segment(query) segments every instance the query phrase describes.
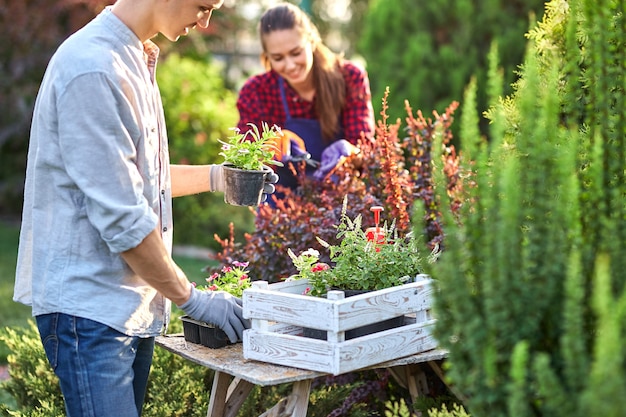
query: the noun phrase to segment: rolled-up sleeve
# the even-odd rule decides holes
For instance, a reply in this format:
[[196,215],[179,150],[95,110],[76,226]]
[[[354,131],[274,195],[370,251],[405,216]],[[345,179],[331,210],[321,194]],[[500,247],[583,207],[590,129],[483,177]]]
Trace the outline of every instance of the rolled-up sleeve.
[[102,73],[88,73],[72,80],[59,99],[58,107],[65,109],[59,116],[59,144],[63,165],[71,180],[84,196],[84,208],[89,220],[112,252],[119,253],[137,246],[158,225],[158,217],[148,200],[150,187],[146,187],[145,181],[150,181],[145,174],[158,175],[158,156],[152,156],[143,148],[151,144],[138,145],[143,134],[139,122],[141,115],[134,114],[135,108],[119,86]]

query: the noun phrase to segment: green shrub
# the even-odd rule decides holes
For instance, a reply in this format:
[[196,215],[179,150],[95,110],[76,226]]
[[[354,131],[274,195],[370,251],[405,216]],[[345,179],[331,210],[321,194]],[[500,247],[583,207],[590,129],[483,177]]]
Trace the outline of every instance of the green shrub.
[[[64,415],[64,406],[58,380],[49,365],[39,338],[35,322],[30,319],[28,328],[5,328],[0,331],[0,343],[5,344],[12,353],[7,357],[11,378],[7,381],[3,382],[0,388],[10,395],[23,416],[30,416],[32,412],[52,417]],[[5,408],[2,415],[10,415]]]
[[[591,415],[616,416],[624,414],[617,399],[626,394],[624,337],[626,214],[626,186],[624,166],[626,155],[625,49],[625,16],[620,2],[580,0],[571,1],[553,0],[546,5],[546,16],[529,35],[528,52],[513,95],[503,98],[497,95],[496,63],[491,65],[490,143],[480,141],[475,115],[463,113],[462,127],[463,171],[469,173],[473,186],[466,189],[467,203],[457,215],[445,213],[445,250],[429,271],[438,286],[435,299],[436,337],[449,352],[447,377],[463,395],[467,409],[474,415],[529,417],[579,417]],[[476,84],[470,84],[466,96],[470,102],[475,95]],[[439,202],[448,200],[441,187],[436,187]]]
[[453,405],[451,410],[448,410],[447,406],[444,404],[440,410],[433,409],[428,412],[428,417],[470,417],[470,415],[466,413],[465,409],[461,405],[457,404]]
[[[515,71],[522,61],[524,54],[523,34],[528,28],[529,16],[535,15],[541,16],[544,0],[513,1],[501,0],[442,0],[417,3],[413,0],[370,0],[357,49],[365,58],[370,77],[373,97],[381,97],[388,86],[393,96],[390,102],[392,120],[402,116],[403,97],[412,97],[412,104],[417,108],[442,108],[452,101],[459,101],[468,82],[473,75],[480,86],[486,85],[487,54],[493,41],[499,44],[499,60],[505,69],[506,93],[513,91],[509,86],[516,78]],[[480,90],[476,100],[481,109],[487,106],[486,95]],[[376,115],[380,110],[380,102],[373,102]],[[456,135],[459,129],[453,129]]]
[[214,373],[207,368],[194,364],[179,356],[171,353],[162,348],[156,347],[147,389],[145,403],[142,416],[149,417],[204,417],[208,408],[209,395]]

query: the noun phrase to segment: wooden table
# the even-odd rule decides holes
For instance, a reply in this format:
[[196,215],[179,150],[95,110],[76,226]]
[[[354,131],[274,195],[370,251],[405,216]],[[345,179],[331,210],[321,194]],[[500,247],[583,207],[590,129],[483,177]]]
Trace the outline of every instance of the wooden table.
[[[185,341],[182,334],[158,336],[155,344],[192,362],[214,370],[215,374],[210,396],[207,417],[235,417],[254,385],[269,386],[287,383],[292,383],[292,392],[290,404],[281,407],[288,407],[291,417],[306,417],[312,380],[328,374],[251,360],[246,360],[243,356],[243,345],[239,343],[218,349],[212,349]],[[417,364],[428,363],[439,377],[444,378],[437,361],[446,358],[448,352],[438,349],[433,350],[383,363],[368,368],[388,368],[396,379],[407,388],[413,397],[419,396],[419,388],[413,373]]]

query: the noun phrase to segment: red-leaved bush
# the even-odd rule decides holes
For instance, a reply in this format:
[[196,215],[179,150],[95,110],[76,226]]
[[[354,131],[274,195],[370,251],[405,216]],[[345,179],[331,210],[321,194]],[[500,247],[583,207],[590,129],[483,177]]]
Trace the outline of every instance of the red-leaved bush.
[[[300,175],[300,186],[294,191],[284,189],[285,197],[276,202],[276,209],[264,204],[256,211],[255,232],[247,235],[242,245],[234,241],[232,224],[230,237],[225,239],[215,236],[223,249],[215,258],[226,265],[234,260],[248,261],[252,279],[276,282],[295,273],[295,269],[287,253],[288,247],[296,254],[310,248],[319,250],[324,261],[325,250],[317,241],[316,236],[332,244],[337,244],[335,226],[339,224],[343,200],[347,198],[347,214],[351,219],[361,214],[364,227],[374,226],[374,217],[370,210],[371,206],[384,206],[381,220],[390,223],[395,219],[398,232],[403,235],[413,230],[410,216],[416,203],[425,205],[423,224],[425,249],[432,250],[440,246],[443,236],[432,180],[432,158],[438,158],[448,181],[448,194],[457,210],[461,188],[458,157],[454,148],[450,143],[451,137],[450,128],[458,103],[453,102],[442,116],[433,111],[433,119],[426,119],[419,111],[415,117],[407,103],[406,136],[400,137],[401,120],[391,125],[387,123],[387,93],[383,99],[381,118],[377,123],[374,141],[362,138],[359,142],[360,153],[347,158],[334,170],[328,179],[320,181]],[[435,132],[443,134],[443,149],[433,151],[432,145]],[[419,219],[414,219],[413,223],[419,224]]]

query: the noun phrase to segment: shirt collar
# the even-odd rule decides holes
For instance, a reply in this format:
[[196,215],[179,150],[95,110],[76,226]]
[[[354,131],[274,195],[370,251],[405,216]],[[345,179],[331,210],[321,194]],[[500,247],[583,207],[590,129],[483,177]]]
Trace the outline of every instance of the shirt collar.
[[110,28],[112,31],[123,43],[135,46],[142,50],[142,44],[140,40],[131,29],[122,22],[112,11],[112,6],[107,6],[101,13],[99,16],[103,24]]
[[112,6],[107,6],[99,16],[104,24],[111,29],[114,34],[125,44],[134,46],[143,51],[145,60],[151,76],[153,82],[156,69],[156,65],[159,55],[160,49],[153,41],[147,40],[142,43],[141,41],[132,30],[121,21],[112,11]]

